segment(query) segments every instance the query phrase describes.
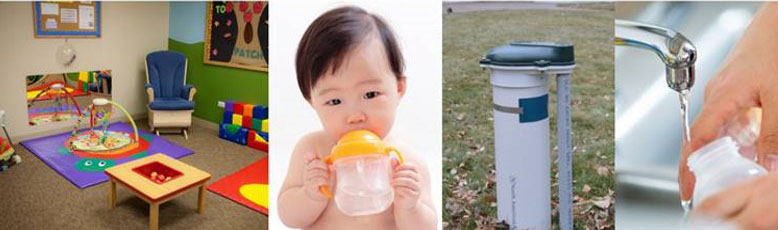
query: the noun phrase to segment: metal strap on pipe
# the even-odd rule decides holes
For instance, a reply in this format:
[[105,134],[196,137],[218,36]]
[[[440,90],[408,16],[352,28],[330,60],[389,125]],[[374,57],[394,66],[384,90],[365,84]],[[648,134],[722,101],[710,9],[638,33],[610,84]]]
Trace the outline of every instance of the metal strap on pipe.
[[512,107],[504,106],[493,103],[493,109],[500,112],[514,114],[521,114],[521,108],[517,107]]

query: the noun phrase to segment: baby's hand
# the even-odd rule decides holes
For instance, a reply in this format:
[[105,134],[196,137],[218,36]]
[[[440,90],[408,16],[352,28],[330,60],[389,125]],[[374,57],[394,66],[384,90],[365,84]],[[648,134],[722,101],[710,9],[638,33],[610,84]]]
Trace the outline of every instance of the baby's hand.
[[321,201],[325,201],[329,199],[326,196],[320,192],[320,186],[329,186],[329,174],[328,166],[322,161],[320,156],[315,153],[310,152],[305,155],[306,166],[304,173],[304,179],[303,184],[306,195],[310,198],[314,200]]
[[396,160],[393,160],[394,170],[393,178],[391,183],[395,192],[394,205],[394,210],[410,210],[416,207],[419,202],[420,192],[421,194],[420,183],[421,174],[418,171],[416,166],[410,163],[399,164]]

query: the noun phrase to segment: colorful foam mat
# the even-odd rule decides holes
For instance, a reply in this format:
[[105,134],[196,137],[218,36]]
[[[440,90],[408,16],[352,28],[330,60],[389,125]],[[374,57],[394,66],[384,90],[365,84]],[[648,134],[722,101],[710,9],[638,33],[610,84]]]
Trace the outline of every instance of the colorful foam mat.
[[236,172],[215,182],[207,187],[208,190],[263,214],[268,215],[268,202],[269,198],[268,181],[268,157],[263,158]]
[[[49,166],[76,186],[81,189],[102,183],[108,180],[108,176],[104,173],[104,169],[113,166],[118,165],[158,153],[162,153],[174,158],[180,158],[193,153],[192,150],[176,145],[160,137],[138,129],[142,141],[149,144],[141,146],[145,149],[132,149],[137,152],[129,156],[115,159],[85,158],[74,155],[65,145],[66,140],[71,137],[71,132],[67,132],[59,134],[23,141],[20,144],[26,148]],[[132,133],[134,128],[126,123],[112,123],[107,130]]]

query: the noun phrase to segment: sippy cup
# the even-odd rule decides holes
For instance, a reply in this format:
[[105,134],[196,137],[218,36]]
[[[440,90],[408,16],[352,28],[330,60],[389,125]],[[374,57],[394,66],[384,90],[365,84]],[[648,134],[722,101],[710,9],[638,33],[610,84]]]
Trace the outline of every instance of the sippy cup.
[[[324,159],[325,163],[333,166],[336,174],[336,187],[334,195],[335,204],[342,213],[349,216],[359,216],[380,213],[390,206],[394,197],[394,191],[389,182],[392,172],[391,159],[391,152],[395,153],[400,163],[404,161],[400,152],[393,147],[387,145],[374,133],[364,130],[355,130],[347,133],[340,139],[328,157]],[[329,198],[334,198],[328,186],[321,186],[320,191]]]

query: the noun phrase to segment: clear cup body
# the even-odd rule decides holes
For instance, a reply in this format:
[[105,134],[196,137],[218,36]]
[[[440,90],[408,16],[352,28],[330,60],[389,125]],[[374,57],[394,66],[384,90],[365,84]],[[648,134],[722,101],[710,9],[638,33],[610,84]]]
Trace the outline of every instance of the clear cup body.
[[390,180],[392,175],[391,158],[385,155],[377,154],[366,154],[364,155],[347,157],[336,160],[333,164],[336,174],[336,188],[334,196],[334,200],[339,210],[346,215],[351,216],[358,216],[376,214],[384,211],[393,203],[394,193]]

